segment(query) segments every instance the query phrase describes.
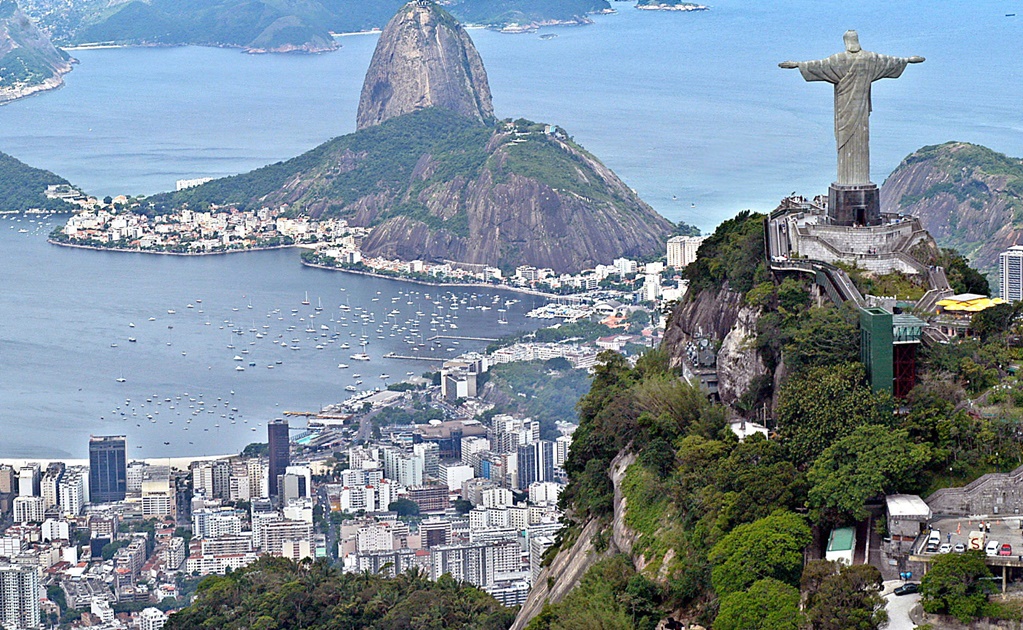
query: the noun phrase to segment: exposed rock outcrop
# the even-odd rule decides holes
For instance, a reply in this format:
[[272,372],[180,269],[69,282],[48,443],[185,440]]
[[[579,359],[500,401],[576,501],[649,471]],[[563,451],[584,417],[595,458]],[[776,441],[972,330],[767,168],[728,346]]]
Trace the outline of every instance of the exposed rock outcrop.
[[0,104],[41,91],[60,87],[63,83],[62,75],[71,70],[71,58],[64,52],[54,47],[50,41],[21,10],[14,0],[0,0]]
[[732,404],[748,391],[755,380],[768,374],[767,369],[759,352],[754,345],[757,334],[756,325],[761,311],[748,307],[741,307],[733,326],[726,335],[717,354],[718,394],[723,403]]
[[742,307],[743,295],[724,287],[718,292],[702,291],[694,296],[686,296],[685,300],[672,313],[666,326],[664,344],[671,356],[672,367],[679,367],[682,362],[687,344],[697,339],[723,340],[735,323]]
[[[509,268],[521,265],[553,268],[556,272],[575,272],[624,256],[643,256],[660,251],[671,225],[640,199],[609,169],[568,142],[552,136],[524,139],[509,133],[497,132],[490,142],[489,168],[483,168],[473,180],[455,178],[426,188],[413,199],[427,209],[429,217],[452,223],[464,216],[465,230],[460,234],[452,229],[435,229],[423,221],[400,215],[379,223],[361,246],[366,255],[409,260],[417,259],[450,260]],[[567,187],[557,188],[541,176],[519,174],[509,162],[509,155],[523,150],[523,143],[542,145],[542,150],[560,154],[594,188],[592,193]]]
[[519,611],[510,630],[523,630],[533,618],[541,612],[545,604],[560,602],[578,585],[587,571],[598,561],[616,553],[630,554],[636,535],[627,528],[624,523],[626,505],[621,486],[626,471],[630,465],[636,461],[636,455],[627,450],[621,453],[612,461],[609,473],[614,487],[614,516],[610,543],[603,543],[603,550],[599,550],[594,546],[599,537],[604,540],[606,523],[596,520],[586,523],[572,547],[559,552],[550,565],[542,570],[535,581],[526,601]]
[[955,247],[970,259],[973,266],[987,273],[997,268],[997,254],[1010,246],[1023,242],[1023,161],[1000,154],[980,146],[958,142],[922,148],[908,156],[887,179],[881,189],[882,211],[887,212],[901,212],[917,216],[942,247]]
[[[714,367],[717,372],[718,394],[723,402],[730,404],[739,399],[756,379],[769,374],[762,358],[754,345],[759,310],[745,305],[741,294],[725,287],[716,292],[703,291],[687,299],[673,311],[666,328],[664,344],[670,353],[672,367],[681,367],[688,355],[691,361],[695,354],[707,364],[702,367]],[[700,340],[709,340],[709,351],[699,351],[693,347]]]
[[494,119],[493,106],[487,77],[481,58],[466,31],[452,16],[429,0],[411,2],[400,9],[384,30],[377,44],[362,90],[357,118],[357,130],[372,126],[392,118],[430,107],[444,108],[483,123]]

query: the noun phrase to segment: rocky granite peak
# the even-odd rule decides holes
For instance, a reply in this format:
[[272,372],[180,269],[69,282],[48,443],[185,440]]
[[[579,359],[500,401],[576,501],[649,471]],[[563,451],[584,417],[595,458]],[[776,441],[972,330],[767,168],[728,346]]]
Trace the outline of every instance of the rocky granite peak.
[[357,117],[357,129],[364,129],[405,114],[432,107],[450,110],[462,116],[485,123],[493,120],[493,105],[486,73],[480,56],[465,29],[447,12],[432,2],[415,0],[402,7],[386,26],[378,42],[363,85]]
[[956,248],[970,259],[972,266],[986,273],[997,270],[998,253],[1010,246],[1023,242],[1023,160],[1006,156],[982,146],[961,142],[949,142],[944,144],[925,147],[906,157],[887,179],[881,189],[882,211],[908,214],[918,217],[940,246]]

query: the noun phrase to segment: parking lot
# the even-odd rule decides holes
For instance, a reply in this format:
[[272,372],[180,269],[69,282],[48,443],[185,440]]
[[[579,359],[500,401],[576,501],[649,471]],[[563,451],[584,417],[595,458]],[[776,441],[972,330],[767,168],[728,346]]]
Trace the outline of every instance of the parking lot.
[[[975,519],[962,517],[943,519],[932,522],[932,528],[940,532],[940,542],[942,552],[970,549],[970,533],[983,531],[985,546],[991,541],[997,541],[999,549],[1005,543],[1011,544],[1011,557],[1018,558],[1023,555],[1023,530],[1021,526],[1022,517],[1015,517]],[[917,556],[936,555],[927,551],[927,536],[920,536],[913,551]]]

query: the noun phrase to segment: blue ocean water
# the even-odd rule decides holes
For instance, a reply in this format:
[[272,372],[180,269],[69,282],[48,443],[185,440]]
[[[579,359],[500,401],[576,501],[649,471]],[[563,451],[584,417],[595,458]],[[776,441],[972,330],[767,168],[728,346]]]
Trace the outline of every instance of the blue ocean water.
[[[830,86],[804,83],[797,72],[778,69],[778,61],[821,58],[841,50],[844,29],[857,28],[864,48],[894,55],[928,57],[897,80],[875,83],[872,125],[873,176],[879,184],[904,156],[923,145],[962,139],[1023,156],[1023,38],[1014,0],[984,0],[955,4],[921,0],[844,2],[723,0],[702,13],[643,12],[617,1],[618,14],[596,17],[592,26],[544,29],[556,39],[472,30],[489,74],[497,114],[559,124],[606,163],[660,213],[710,229],[743,208],[769,210],[791,190],[810,195],[825,191],[835,171]],[[59,248],[44,242],[55,220],[2,216],[0,226],[4,271],[0,276],[0,457],[82,457],[90,433],[127,433],[135,456],[156,456],[229,452],[266,435],[261,424],[286,409],[309,410],[344,398],[358,371],[368,386],[426,369],[416,361],[357,363],[337,348],[315,349],[309,309],[298,304],[306,291],[337,316],[341,299],[373,311],[376,324],[394,307],[404,321],[434,306],[434,291],[402,283],[302,268],[294,251],[197,258],[126,255]],[[377,37],[343,36],[341,51],[317,56],[252,56],[229,50],[189,47],[74,51],[80,62],[63,88],[0,107],[0,150],[64,176],[94,194],[148,194],[172,188],[176,179],[237,173],[291,157],[334,136],[353,131],[359,91]],[[461,309],[458,330],[465,336],[493,336],[496,312]],[[400,336],[379,338],[372,328],[370,354],[405,349]],[[531,299],[509,306],[510,330],[536,324],[523,318]],[[279,336],[301,339],[299,352],[264,343]],[[239,373],[233,355],[256,340]],[[248,330],[266,325],[274,332],[258,342]],[[231,324],[244,330],[244,342],[232,341]],[[441,353],[472,347],[444,342]]]
[[[805,84],[797,72],[778,69],[779,61],[817,59],[842,50],[842,32],[858,28],[864,48],[894,55],[927,57],[927,63],[909,67],[900,79],[875,83],[872,122],[873,177],[879,184],[904,156],[921,146],[955,139],[980,143],[1015,156],[1023,155],[1023,36],[1023,17],[1005,17],[1018,9],[1016,0],[984,0],[954,4],[927,0],[839,2],[789,0],[767,3],[723,0],[704,13],[640,12],[629,2],[613,2],[618,14],[594,17],[594,25],[544,29],[558,38],[471,31],[488,71],[499,117],[525,117],[558,124],[604,161],[657,210],[672,220],[682,219],[708,230],[742,208],[769,209],[792,190],[809,195],[825,191],[834,177],[831,89],[827,84]],[[296,155],[336,135],[352,132],[362,78],[376,42],[376,35],[342,37],[340,51],[317,56],[247,55],[237,51],[194,47],[74,51],[81,62],[66,78],[66,88],[0,107],[0,150],[63,175],[95,194],[151,193],[171,188],[176,178],[234,174]]]

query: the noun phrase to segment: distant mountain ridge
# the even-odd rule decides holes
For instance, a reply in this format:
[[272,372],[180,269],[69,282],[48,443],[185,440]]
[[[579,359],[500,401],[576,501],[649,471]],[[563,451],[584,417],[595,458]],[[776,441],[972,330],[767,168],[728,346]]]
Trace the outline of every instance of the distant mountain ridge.
[[15,0],[0,0],[0,104],[41,91],[60,87],[63,83],[62,75],[71,70],[71,58],[64,52],[54,47],[47,36],[41,32],[19,7]]
[[956,248],[970,259],[972,266],[988,274],[997,270],[998,254],[1009,246],[1023,243],[1023,160],[1007,156],[982,146],[960,142],[950,142],[939,145],[924,147],[905,158],[886,180],[881,189],[882,208],[887,212],[900,212],[917,216],[942,247]]
[[[175,45],[186,44],[238,47],[254,52],[321,52],[336,49],[337,43],[331,34],[356,32],[383,28],[404,1],[396,0],[25,0],[25,7],[57,41],[68,44],[111,43],[134,45]],[[610,9],[606,0],[451,0],[444,5],[464,22],[500,28],[511,24],[586,23],[588,14]]]

